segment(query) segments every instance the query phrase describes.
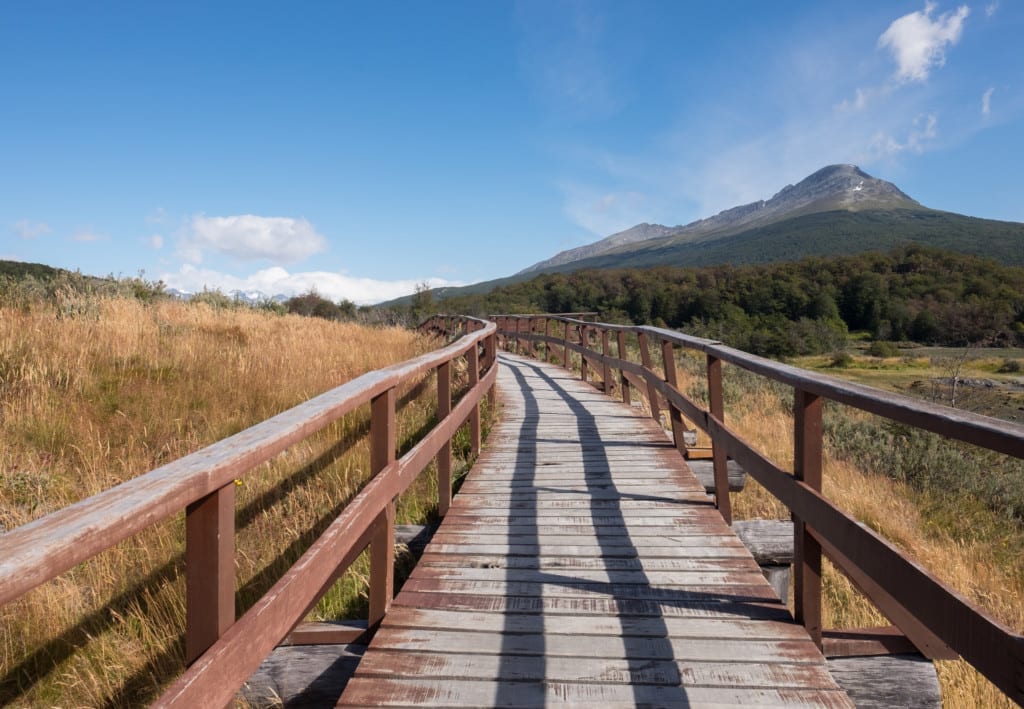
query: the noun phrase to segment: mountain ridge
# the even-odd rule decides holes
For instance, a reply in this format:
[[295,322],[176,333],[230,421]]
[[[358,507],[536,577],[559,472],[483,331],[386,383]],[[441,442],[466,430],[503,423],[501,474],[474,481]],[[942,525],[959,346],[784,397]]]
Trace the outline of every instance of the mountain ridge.
[[723,238],[756,226],[766,226],[793,216],[839,210],[862,211],[877,209],[925,209],[922,205],[908,196],[892,183],[873,177],[856,166],[849,164],[836,164],[824,167],[795,184],[788,184],[767,200],[760,200],[721,211],[713,216],[675,227],[643,223],[586,245],[563,251],[550,258],[533,264],[515,275],[538,273],[575,262],[613,253],[624,253],[644,246],[644,241],[663,240],[679,244],[707,241]]

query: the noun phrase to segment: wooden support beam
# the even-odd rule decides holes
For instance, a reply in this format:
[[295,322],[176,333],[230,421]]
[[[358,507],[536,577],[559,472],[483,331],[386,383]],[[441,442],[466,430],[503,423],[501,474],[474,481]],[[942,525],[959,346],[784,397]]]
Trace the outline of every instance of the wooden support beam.
[[[712,439],[714,480],[716,505],[728,525],[732,523],[732,518],[727,453],[723,444]],[[725,420],[722,374],[722,363],[718,358],[707,355],[707,379],[709,399],[710,414],[724,425]]]
[[[647,336],[645,332],[642,331],[638,333],[638,339],[641,357],[642,367],[652,373],[653,371]],[[657,389],[653,383],[648,382],[647,387],[647,396],[652,417],[656,420],[660,420],[660,413],[658,405],[658,398]]]
[[[471,452],[474,457],[479,455],[481,447],[481,427],[480,406],[478,401],[473,407],[469,418],[470,428],[470,442]],[[467,351],[468,368],[470,389],[474,388],[479,383],[480,373],[478,347],[475,345]]]
[[235,621],[234,595],[235,589],[234,541],[235,499],[235,486],[234,481],[186,507],[186,545],[185,558],[186,580],[186,620],[185,645],[186,663],[190,664],[206,651]]
[[[810,533],[800,516],[794,515],[794,595],[795,619],[804,625],[813,640],[820,648],[822,644],[821,601],[821,545]],[[820,493],[822,486],[822,400],[817,396],[796,388],[794,392],[794,478]]]
[[[622,399],[623,403],[628,405],[631,404],[631,387],[628,379],[626,376],[625,371],[620,369],[620,375],[619,379]],[[619,360],[628,360],[628,354],[626,344],[626,333],[622,330],[617,331],[617,352]]]
[[[663,362],[664,379],[671,388],[678,391],[678,378],[676,369],[673,344],[665,339],[661,346]],[[672,434],[674,443],[679,452],[685,456],[686,449],[684,436],[685,428],[680,410],[669,401],[668,409]]]
[[[370,604],[368,624],[371,631],[376,629],[390,606],[394,593],[394,529],[395,505],[392,499],[374,521],[370,545],[371,564],[369,598]],[[371,400],[370,459],[371,475],[375,476],[394,462],[396,458],[395,389],[390,388]]]
[[[450,506],[452,497],[452,464],[451,441],[449,440],[443,444],[437,458],[438,512],[442,518],[446,515]],[[439,422],[450,414],[452,405],[451,390],[451,361],[446,361],[437,367],[437,382],[438,402],[437,417]]]

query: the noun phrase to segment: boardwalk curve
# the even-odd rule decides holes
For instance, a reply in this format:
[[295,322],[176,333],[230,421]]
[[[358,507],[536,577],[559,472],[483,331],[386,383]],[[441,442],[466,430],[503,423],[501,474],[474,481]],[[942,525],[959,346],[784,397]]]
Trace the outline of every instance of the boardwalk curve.
[[435,537],[394,602],[338,705],[541,706],[546,704],[684,706],[732,705],[853,706],[829,675],[820,651],[775,595],[752,558],[722,518],[659,426],[646,416],[607,397],[561,368],[503,353],[498,381],[502,413],[483,453],[466,480]]

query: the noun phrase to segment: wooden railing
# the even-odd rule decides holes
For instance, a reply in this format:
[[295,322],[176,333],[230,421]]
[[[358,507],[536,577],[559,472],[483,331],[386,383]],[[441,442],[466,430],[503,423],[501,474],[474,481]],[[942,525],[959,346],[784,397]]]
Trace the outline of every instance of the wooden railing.
[[[496,372],[495,324],[469,318],[445,320],[444,330],[458,329],[462,336],[454,343],[401,364],[370,372],[218,443],[0,536],[0,604],[6,604],[114,545],[184,510],[186,519],[185,562],[187,608],[185,638],[187,669],[156,702],[156,706],[225,706],[273,648],[281,643],[368,545],[371,559],[368,627],[372,630],[385,615],[393,595],[395,498],[436,458],[438,462],[439,512],[445,514],[451,499],[451,439],[468,421],[473,454],[480,448],[480,403],[493,388]],[[370,406],[370,471],[373,477],[291,568],[241,617],[235,620],[234,482],[257,466],[368,402]],[[437,378],[437,423],[401,459],[396,459],[396,391],[434,373]],[[467,360],[468,391],[452,406],[452,364],[460,356]],[[433,319],[424,324],[430,330],[440,329]]]
[[[925,656],[935,659],[961,656],[1017,703],[1024,703],[1024,637],[1000,624],[905,556],[897,548],[822,497],[822,401],[836,401],[908,425],[1024,459],[1024,427],[831,378],[739,351],[717,342],[654,327],[626,327],[549,315],[497,315],[499,344],[510,351],[554,361],[571,369],[578,365],[583,381],[598,373],[607,394],[618,388],[623,401],[629,403],[634,390],[645,396],[655,419],[666,406],[676,445],[683,450],[683,417],[708,434],[712,442],[716,505],[731,524],[727,464],[731,457],[789,509],[795,522],[794,595],[795,615],[826,654],[882,654],[900,644],[892,628],[824,631],[821,626],[821,562],[823,552]],[[783,470],[726,425],[722,383],[723,361],[794,388],[794,470]],[[676,347],[705,354],[709,407],[702,408],[678,389],[675,356]],[[659,349],[661,362],[656,367],[651,354]],[[631,361],[629,351],[638,351],[639,362]]]

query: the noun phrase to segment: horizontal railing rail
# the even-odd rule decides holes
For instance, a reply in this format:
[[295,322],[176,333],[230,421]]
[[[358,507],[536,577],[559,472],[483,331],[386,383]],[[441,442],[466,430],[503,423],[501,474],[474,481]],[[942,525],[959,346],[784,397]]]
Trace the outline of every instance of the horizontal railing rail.
[[[492,315],[498,327],[498,345],[514,352],[552,360],[570,369],[578,366],[583,381],[599,375],[606,394],[618,389],[624,402],[630,403],[634,389],[646,398],[654,419],[666,407],[676,446],[684,451],[684,417],[711,438],[716,504],[727,522],[732,522],[726,461],[731,457],[789,509],[794,519],[794,612],[820,648],[828,640],[831,654],[838,655],[854,649],[839,638],[856,638],[859,649],[872,634],[869,630],[829,633],[821,628],[821,561],[823,552],[924,655],[933,658],[962,657],[1017,703],[1024,703],[1024,637],[998,622],[937,579],[878,534],[863,525],[822,496],[822,404],[828,399],[904,424],[1015,457],[1024,459],[1024,426],[926,402],[821,375],[730,348],[722,343],[656,327],[615,325],[550,314]],[[723,361],[794,389],[794,463],[792,472],[782,469],[726,425],[722,380]],[[675,353],[677,347],[700,352],[706,357],[707,409],[691,400],[678,387]],[[656,367],[651,353],[660,347],[660,367]],[[630,360],[631,337],[640,362]]]
[[[395,499],[435,458],[438,464],[439,514],[445,514],[451,499],[451,439],[459,428],[469,423],[472,454],[480,450],[480,405],[496,382],[496,325],[465,317],[449,319],[449,329],[457,327],[462,336],[450,344],[408,361],[361,376],[237,434],[106,491],[0,535],[0,604],[5,604],[126,539],[185,510],[186,627],[185,632],[186,672],[156,701],[156,706],[225,706],[271,650],[281,642],[365,548],[370,547],[369,629],[373,629],[385,615],[393,595]],[[235,620],[234,507],[235,480],[271,458],[366,404],[370,404],[370,470],[372,478],[291,568],[241,617]],[[396,460],[396,401],[398,388],[433,372],[437,374],[437,423],[405,455]],[[469,388],[452,407],[452,365],[455,358],[466,358]],[[426,321],[424,328],[437,331],[435,321]]]

